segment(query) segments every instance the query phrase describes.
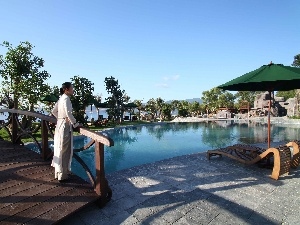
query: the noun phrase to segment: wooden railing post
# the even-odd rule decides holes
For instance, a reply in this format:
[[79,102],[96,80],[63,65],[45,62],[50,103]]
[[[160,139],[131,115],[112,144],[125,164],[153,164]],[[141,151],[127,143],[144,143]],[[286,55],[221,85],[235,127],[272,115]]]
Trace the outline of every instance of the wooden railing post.
[[107,188],[106,180],[105,176],[104,161],[104,145],[101,143],[97,141],[95,143],[95,159],[96,179],[95,191],[97,194],[101,196],[100,203],[99,201],[100,206],[104,206],[106,204]]
[[49,155],[50,151],[49,152],[48,139],[48,132],[47,125],[47,121],[43,120],[41,120],[41,130],[42,144],[41,155],[43,160],[46,160],[48,155]]
[[12,113],[12,133],[11,131],[12,137],[12,143],[16,143],[16,141],[18,133],[18,125],[16,119],[16,117],[19,115],[16,113]]

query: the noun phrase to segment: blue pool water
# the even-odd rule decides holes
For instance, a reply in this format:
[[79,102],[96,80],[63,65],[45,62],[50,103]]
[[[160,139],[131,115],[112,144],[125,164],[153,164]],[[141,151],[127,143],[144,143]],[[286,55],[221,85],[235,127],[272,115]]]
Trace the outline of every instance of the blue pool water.
[[[105,146],[105,172],[109,173],[139,165],[177,156],[200,152],[204,152],[210,149],[214,149],[238,143],[249,144],[266,142],[267,136],[267,126],[263,124],[237,124],[232,121],[216,121],[218,122],[184,123],[164,123],[121,128],[108,130],[103,132],[114,140],[114,147],[109,147]],[[299,128],[283,127],[272,125],[271,132],[271,140],[274,142],[286,142],[292,140],[299,139]],[[91,171],[95,171],[94,164],[94,147],[79,153],[79,154],[89,167]],[[77,162],[73,159],[72,167],[72,171],[87,180],[85,172]],[[78,148],[89,142],[89,139],[84,137],[77,137],[73,147]]]

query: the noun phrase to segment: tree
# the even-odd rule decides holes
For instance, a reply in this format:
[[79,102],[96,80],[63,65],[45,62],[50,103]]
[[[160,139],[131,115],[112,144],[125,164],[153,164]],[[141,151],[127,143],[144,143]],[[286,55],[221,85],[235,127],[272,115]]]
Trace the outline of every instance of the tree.
[[202,97],[203,103],[206,107],[206,111],[207,110],[211,112],[215,112],[221,107],[226,107],[230,108],[234,106],[235,97],[233,94],[218,88],[212,88],[211,90],[202,92]]
[[71,98],[73,109],[73,114],[77,121],[83,124],[87,124],[87,116],[85,116],[85,110],[90,104],[90,102],[93,97],[94,86],[93,88],[94,83],[85,78],[79,77],[80,76],[75,76],[71,79],[74,90],[74,94]]
[[9,42],[3,42],[2,46],[7,47],[7,51],[6,56],[0,55],[0,74],[3,79],[2,84],[2,93],[5,92],[7,97],[13,95],[14,104],[14,108],[19,108],[26,110],[33,111],[40,98],[46,93],[50,92],[50,86],[44,82],[51,76],[48,72],[44,70],[40,70],[44,67],[44,61],[41,57],[35,56],[32,52],[34,46],[28,42],[21,42],[17,47],[13,48]]
[[126,107],[125,108],[125,104],[129,103],[130,99],[130,98],[124,90],[124,93],[122,97],[122,102],[123,102],[121,106],[121,120],[119,121],[123,121],[123,117],[125,112],[129,112],[130,114],[130,120],[131,118],[131,114],[133,113],[133,109],[129,107],[130,108]]
[[165,103],[162,105],[161,111],[161,115],[163,118],[161,119],[164,119],[171,120],[171,116],[172,108],[171,104]]
[[164,103],[165,103],[163,99],[159,97],[159,98],[156,99],[156,103],[155,103],[157,111],[156,109],[156,117],[160,117],[159,118],[161,117],[162,109],[164,105]]
[[190,108],[189,106],[190,110],[190,114],[194,116],[199,116],[200,113],[201,115],[202,109],[201,104],[199,102],[195,101],[191,103],[190,104]]
[[294,60],[292,64],[292,66],[299,67],[300,67],[300,54],[299,54],[295,56],[294,55]]
[[296,88],[295,90],[285,91],[277,91],[276,96],[277,97],[284,97],[284,99],[285,101],[290,98],[294,98],[296,95]]
[[188,102],[184,100],[180,101],[180,102],[178,106],[178,116],[187,117],[189,114],[189,102]]
[[231,93],[227,91],[226,91],[220,95],[218,101],[219,107],[233,108],[234,106],[235,96]]
[[121,90],[117,80],[113,77],[112,76],[110,77],[106,77],[105,80],[106,89],[108,93],[110,95],[106,100],[108,104],[109,109],[107,111],[108,115],[110,116],[113,121],[117,121],[121,122],[122,118],[123,118],[124,108],[124,103],[128,101],[129,97],[125,94],[125,90]]
[[171,103],[172,110],[175,110],[179,108],[180,102],[179,100],[172,100]]
[[178,100],[172,100],[170,104],[171,106],[171,110],[173,111],[177,110],[177,112],[179,107],[180,101]]
[[218,102],[219,94],[220,96],[223,92],[222,90],[217,88],[214,88],[207,91],[202,92],[202,96],[201,99],[203,100],[203,104],[206,105],[206,109],[211,112],[215,112],[218,107],[219,109]]
[[153,98],[151,98],[151,100],[150,98],[146,104],[145,108],[147,112],[151,115],[152,119],[153,119],[156,114],[157,110],[156,100]]
[[237,101],[237,107],[239,108],[244,105],[245,102],[249,103],[249,107],[251,108],[255,106],[254,105],[255,98],[257,94],[257,92],[253,91],[238,91],[235,95],[235,97]]
[[138,113],[138,118],[140,119],[141,110],[144,110],[144,107],[142,103],[142,100],[134,100],[133,103],[137,105]]

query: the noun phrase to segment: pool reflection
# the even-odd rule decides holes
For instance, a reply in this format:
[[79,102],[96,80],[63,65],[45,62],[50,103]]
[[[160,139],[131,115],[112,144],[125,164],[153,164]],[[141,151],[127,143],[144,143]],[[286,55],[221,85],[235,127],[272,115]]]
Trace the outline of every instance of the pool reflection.
[[[114,147],[105,147],[105,167],[106,173],[110,173],[119,170],[176,156],[201,152],[238,143],[248,144],[265,142],[267,138],[267,125],[259,123],[234,123],[234,121],[217,121],[211,122],[210,121],[198,123],[164,123],[125,127],[121,128],[103,131],[103,133],[111,137],[114,141]],[[271,139],[275,142],[280,142],[298,139],[299,128],[288,128],[271,125]],[[92,148],[79,154],[94,172],[94,149]],[[72,165],[72,170],[76,173],[85,178],[84,172],[77,166],[75,161]],[[88,142],[85,138],[81,138],[80,144]]]

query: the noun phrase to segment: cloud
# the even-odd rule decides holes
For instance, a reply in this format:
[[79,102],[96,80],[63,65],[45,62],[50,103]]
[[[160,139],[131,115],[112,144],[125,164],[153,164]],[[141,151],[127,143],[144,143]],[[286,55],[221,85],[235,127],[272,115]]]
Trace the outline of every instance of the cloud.
[[167,81],[172,80],[178,80],[180,76],[179,75],[175,75],[173,76],[167,76],[163,77],[163,80]]
[[178,80],[180,76],[179,75],[175,75],[173,76],[166,76],[162,78],[164,80],[160,83],[157,83],[155,86],[159,88],[168,88],[170,87],[170,83],[173,81]]
[[159,83],[155,85],[156,87],[165,88],[169,88],[169,85],[165,83]]

